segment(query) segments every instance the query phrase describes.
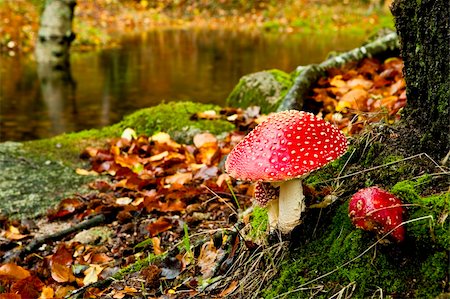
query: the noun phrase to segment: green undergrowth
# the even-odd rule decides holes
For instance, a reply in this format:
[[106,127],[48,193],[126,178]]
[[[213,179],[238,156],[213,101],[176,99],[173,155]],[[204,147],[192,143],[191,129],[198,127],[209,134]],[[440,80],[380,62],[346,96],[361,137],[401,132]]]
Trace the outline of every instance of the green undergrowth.
[[179,142],[190,143],[195,134],[206,131],[216,134],[231,131],[234,127],[231,123],[220,120],[193,120],[192,117],[195,113],[210,110],[219,111],[219,106],[190,102],[170,102],[165,104],[139,110],[127,116],[119,123],[100,129],[85,130],[80,132],[64,134],[52,138],[32,141],[24,143],[24,149],[31,155],[43,156],[47,159],[61,161],[69,165],[79,165],[80,161],[79,156],[82,151],[88,146],[104,146],[109,139],[119,137],[124,129],[129,127],[134,129],[138,135],[146,135],[150,136],[158,132],[166,132]]
[[450,193],[446,192],[422,197],[422,193],[431,180],[428,176],[424,176],[416,180],[407,180],[399,182],[392,187],[391,191],[401,198],[403,203],[409,205],[404,220],[411,220],[406,225],[407,236],[405,241],[400,244],[377,242],[377,237],[372,233],[356,229],[351,223],[348,216],[348,200],[331,206],[319,214],[316,209],[309,211],[310,216],[308,221],[315,227],[314,231],[306,229],[306,241],[290,253],[283,263],[278,277],[264,292],[264,298],[272,298],[280,295],[280,298],[327,298],[339,292],[352,294],[352,298],[368,298],[382,294],[400,298],[434,298],[445,291],[448,286],[448,272],[450,240],[448,232],[450,228],[448,217],[450,210]]

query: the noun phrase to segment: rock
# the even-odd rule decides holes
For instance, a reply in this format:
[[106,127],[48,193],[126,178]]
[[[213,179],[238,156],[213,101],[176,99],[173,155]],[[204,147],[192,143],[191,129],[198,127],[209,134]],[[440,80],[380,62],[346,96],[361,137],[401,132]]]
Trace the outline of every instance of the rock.
[[290,75],[280,70],[272,69],[274,70],[263,71],[247,75],[241,78],[239,82],[228,97],[226,101],[227,105],[237,107],[245,108],[251,106],[260,106],[262,114],[276,111],[280,102],[285,96],[292,84],[292,80]]

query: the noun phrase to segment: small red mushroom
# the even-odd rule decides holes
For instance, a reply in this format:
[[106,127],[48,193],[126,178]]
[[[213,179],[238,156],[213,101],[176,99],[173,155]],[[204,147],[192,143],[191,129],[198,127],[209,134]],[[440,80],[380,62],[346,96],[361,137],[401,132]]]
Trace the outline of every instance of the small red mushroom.
[[[385,234],[392,230],[403,222],[403,209],[401,201],[392,194],[378,187],[374,186],[360,190],[352,196],[349,205],[349,216],[352,222],[357,227],[369,231],[374,231],[379,234]],[[405,237],[405,230],[404,226],[400,226],[390,233],[390,238],[397,242],[403,241]]]
[[245,137],[229,154],[225,164],[226,170],[232,177],[243,180],[262,182],[269,182],[281,188],[278,202],[273,202],[268,204],[269,218],[276,217],[278,219],[268,219],[273,230],[272,223],[277,223],[278,227],[282,233],[287,234],[300,222],[300,215],[305,210],[305,206],[301,178],[314,170],[318,169],[343,155],[347,149],[347,141],[345,137],[337,128],[312,114],[302,111],[291,110],[272,114]]

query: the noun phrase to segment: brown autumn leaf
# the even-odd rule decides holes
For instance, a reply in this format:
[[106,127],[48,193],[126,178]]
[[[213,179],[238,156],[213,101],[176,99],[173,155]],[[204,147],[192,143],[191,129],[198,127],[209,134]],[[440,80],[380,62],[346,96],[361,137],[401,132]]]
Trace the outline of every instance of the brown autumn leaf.
[[104,264],[109,262],[113,260],[114,259],[110,257],[105,253],[94,253],[91,258],[90,263],[95,264]]
[[153,237],[151,238],[152,242],[152,245],[154,254],[159,255],[165,252],[164,251],[160,246],[161,242],[161,241],[159,237]]
[[216,137],[210,133],[202,133],[194,136],[193,141],[194,145],[199,151],[196,157],[197,162],[200,163],[205,164],[209,166],[213,164],[215,158],[217,158],[220,151],[219,150],[218,142]]
[[12,293],[0,293],[0,299],[22,299],[22,296],[20,294]]
[[358,77],[351,79],[347,81],[347,85],[352,89],[357,88],[362,88],[366,90],[368,90],[373,86],[373,82],[362,77],[363,76],[358,76]]
[[0,279],[13,280],[20,280],[28,277],[31,275],[29,271],[20,266],[19,266],[14,263],[7,263],[0,266]]
[[151,237],[153,237],[157,235],[162,232],[169,230],[172,226],[171,220],[165,217],[160,217],[159,219],[154,222],[150,223],[146,228],[149,232]]
[[192,173],[190,172],[182,173],[178,172],[170,176],[165,177],[165,183],[168,184],[174,184],[183,185],[190,182],[192,179]]
[[61,244],[56,251],[52,256],[50,260],[51,275],[54,280],[58,282],[66,282],[73,281],[74,277],[72,271],[71,266],[73,262],[73,252],[67,248],[64,244]]
[[349,108],[361,111],[365,111],[367,110],[366,103],[367,100],[369,95],[367,91],[366,90],[357,88],[350,91],[342,96],[337,106],[336,107],[336,111],[342,111],[346,108]]
[[203,279],[207,279],[212,277],[217,266],[218,257],[223,256],[223,250],[215,248],[213,240],[202,245],[199,256],[197,260],[197,265],[200,269]]
[[65,198],[59,203],[57,208],[56,211],[50,211],[47,217],[50,221],[72,215],[78,210],[85,206],[83,201],[81,199],[77,198]]
[[7,239],[12,240],[20,240],[25,238],[29,236],[27,235],[21,234],[18,228],[12,225],[11,224],[5,232],[4,235]]
[[16,282],[12,285],[11,290],[13,292],[21,295],[21,298],[27,298],[31,299],[38,298],[44,285],[44,284],[40,279],[35,276],[30,276]]
[[221,298],[227,296],[227,295],[232,293],[238,286],[238,282],[237,280],[233,280],[226,289],[222,290],[219,294],[218,297]]

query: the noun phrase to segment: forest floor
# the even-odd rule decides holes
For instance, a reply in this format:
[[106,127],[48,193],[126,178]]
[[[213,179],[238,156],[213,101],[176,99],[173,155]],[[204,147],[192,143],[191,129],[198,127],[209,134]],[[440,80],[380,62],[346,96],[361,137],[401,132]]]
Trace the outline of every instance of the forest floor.
[[[241,0],[229,5],[227,1],[191,1],[187,2],[159,1],[78,0],[75,10],[74,31],[77,35],[73,45],[75,49],[86,50],[101,47],[115,47],[115,39],[124,34],[137,33],[154,29],[175,28],[199,28],[241,30],[260,30],[272,32],[297,33],[321,32],[341,32],[352,34],[370,35],[382,28],[393,28],[393,20],[386,3],[382,8],[350,2],[324,1],[259,1],[254,5]],[[33,49],[39,25],[39,17],[44,2],[39,0],[29,1],[0,0],[0,51],[12,55],[29,52]]]
[[[234,124],[235,130],[220,138],[210,133],[196,133],[191,144],[178,143],[164,132],[148,137],[130,130],[101,146],[87,147],[82,156],[88,163],[74,171],[89,182],[87,187],[66,197],[43,217],[19,220],[3,216],[0,221],[0,292],[12,299],[19,294],[24,298],[61,298],[73,292],[92,298],[107,296],[114,298],[138,297],[149,298],[236,297],[249,296],[248,289],[258,294],[264,286],[263,281],[269,286],[273,277],[279,273],[279,264],[288,251],[286,242],[267,243],[267,214],[263,208],[251,208],[254,184],[232,180],[223,170],[224,157],[243,136],[265,118],[256,107],[247,110],[227,108],[217,112],[209,110],[190,115],[192,119],[209,121],[220,119]],[[332,70],[314,86],[308,100],[311,110],[314,106],[324,118],[334,122],[349,136],[356,136],[373,122],[395,123],[399,118],[398,112],[406,102],[401,58],[390,58],[384,61],[367,59],[338,70]],[[320,199],[335,192],[328,186],[322,189],[306,188],[307,199],[321,206]],[[41,170],[52,165],[47,161],[34,165],[31,160],[20,158],[25,167],[34,166]],[[54,167],[51,171],[61,176]]]

